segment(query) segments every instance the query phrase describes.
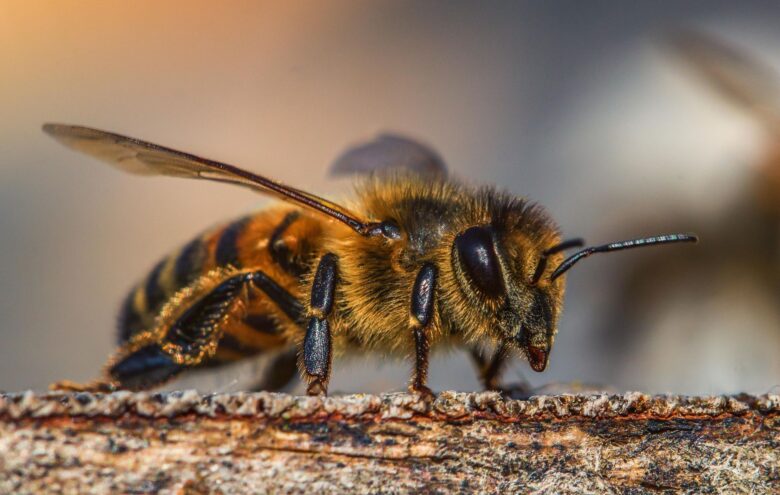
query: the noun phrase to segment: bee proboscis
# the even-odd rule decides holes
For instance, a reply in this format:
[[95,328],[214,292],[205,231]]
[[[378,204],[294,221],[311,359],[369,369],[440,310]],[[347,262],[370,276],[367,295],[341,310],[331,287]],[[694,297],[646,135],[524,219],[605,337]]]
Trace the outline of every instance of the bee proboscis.
[[[430,148],[404,137],[387,135],[347,151],[334,165],[335,172],[372,172],[357,186],[357,201],[349,208],[233,166],[117,134],[79,126],[45,124],[44,131],[66,145],[134,174],[175,176],[236,184],[283,199],[288,205],[273,207],[206,232],[158,263],[125,300],[120,314],[119,349],[109,360],[102,378],[84,386],[62,381],[60,388],[102,389],[155,387],[190,368],[217,365],[272,350],[285,350],[264,382],[282,385],[295,376],[296,362],[310,394],[327,394],[333,356],[350,350],[383,352],[411,356],[415,363],[409,389],[430,395],[426,385],[429,349],[447,341],[471,348],[485,388],[497,388],[501,367],[512,354],[524,354],[533,370],[540,372],[547,367],[563,302],[564,274],[578,261],[594,253],[667,243],[696,241],[692,234],[673,234],[613,243],[582,249],[564,260],[563,251],[584,244],[579,239],[562,241],[554,223],[540,206],[490,187],[473,187],[448,178],[442,159]],[[490,356],[484,348],[496,349]]]

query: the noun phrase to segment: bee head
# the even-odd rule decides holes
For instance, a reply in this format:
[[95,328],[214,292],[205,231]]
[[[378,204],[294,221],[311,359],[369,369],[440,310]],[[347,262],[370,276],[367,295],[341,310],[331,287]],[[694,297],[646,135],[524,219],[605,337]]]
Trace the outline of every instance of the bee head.
[[560,242],[552,228],[541,235],[529,235],[528,229],[501,230],[489,225],[477,225],[465,229],[455,237],[453,249],[453,266],[461,291],[467,296],[470,306],[480,314],[479,323],[494,329],[493,336],[525,354],[532,369],[540,373],[546,368],[552,347],[563,302],[564,282],[561,276],[580,260],[594,253],[674,242],[696,242],[696,236],[685,234],[672,234],[618,242],[583,249],[564,260],[562,252],[567,249],[583,246],[583,240],[576,239]]
[[[543,253],[534,253],[530,243],[518,242],[515,235],[499,235],[498,229],[491,226],[471,226],[457,235],[454,242],[454,268],[463,291],[468,295],[472,308],[476,308],[485,318],[481,320],[498,333],[497,338],[525,354],[532,369],[540,372],[546,368],[557,326],[558,317],[562,304],[563,280],[541,280],[535,276],[537,264],[529,264],[529,259],[539,260]],[[555,253],[551,253],[546,257],[555,257]]]

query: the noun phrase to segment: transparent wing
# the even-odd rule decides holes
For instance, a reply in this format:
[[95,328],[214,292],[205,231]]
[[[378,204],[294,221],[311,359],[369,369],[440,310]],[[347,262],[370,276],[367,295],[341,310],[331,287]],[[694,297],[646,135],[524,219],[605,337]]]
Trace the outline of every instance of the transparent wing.
[[671,45],[675,53],[726,99],[750,112],[765,124],[775,128],[780,125],[780,81],[776,73],[769,67],[725,41],[700,32],[687,31],[672,38]]
[[447,173],[446,166],[440,155],[431,148],[415,140],[404,136],[391,134],[382,134],[372,141],[356,145],[348,149],[336,159],[331,168],[331,175],[363,174],[386,169],[398,168],[411,170],[421,174],[446,177]]
[[117,134],[85,127],[59,124],[44,124],[43,130],[58,141],[71,148],[85,153],[130,173],[144,175],[158,175],[199,179],[236,184],[258,191],[270,194],[282,199],[320,212],[346,224],[362,235],[368,235],[372,224],[364,222],[355,215],[344,208],[327,200],[233,166],[193,155],[151,143]]

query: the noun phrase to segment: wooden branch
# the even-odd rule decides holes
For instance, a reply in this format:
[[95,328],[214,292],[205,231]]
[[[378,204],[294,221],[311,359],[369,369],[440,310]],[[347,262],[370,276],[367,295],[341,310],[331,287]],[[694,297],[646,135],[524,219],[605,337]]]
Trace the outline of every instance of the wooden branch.
[[122,392],[107,394],[0,394],[0,493],[477,493],[656,493],[682,491],[696,493],[780,493],[780,396],[691,398],[681,397],[654,397],[641,394],[578,396],[572,395],[535,397],[524,401],[504,400],[496,393],[441,393],[432,404],[405,393],[381,396],[357,395],[321,399],[266,393],[201,396],[194,392],[155,394]]

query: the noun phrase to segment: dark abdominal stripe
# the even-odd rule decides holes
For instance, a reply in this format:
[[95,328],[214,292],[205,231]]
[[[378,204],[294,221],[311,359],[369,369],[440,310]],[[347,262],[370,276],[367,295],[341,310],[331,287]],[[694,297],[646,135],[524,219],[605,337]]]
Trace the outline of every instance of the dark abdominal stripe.
[[283,243],[281,239],[285,232],[300,216],[300,212],[291,210],[274,230],[269,240],[268,248],[272,260],[284,270],[288,273],[296,277],[301,275],[305,268],[294,262],[293,255],[288,246]]
[[251,217],[246,217],[232,223],[227,227],[223,231],[218,242],[215,257],[216,264],[219,266],[226,266],[231,265],[237,268],[241,268],[240,260],[238,258],[238,239],[243,232]]

